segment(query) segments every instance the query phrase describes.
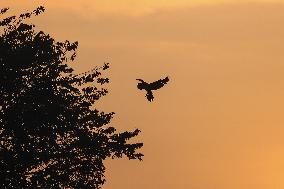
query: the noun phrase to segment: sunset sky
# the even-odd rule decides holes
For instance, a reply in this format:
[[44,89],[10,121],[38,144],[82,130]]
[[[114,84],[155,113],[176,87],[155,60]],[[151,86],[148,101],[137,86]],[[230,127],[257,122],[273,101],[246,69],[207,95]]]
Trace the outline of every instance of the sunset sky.
[[[106,183],[102,189],[284,189],[284,183],[284,0],[87,0],[83,1],[63,0],[36,1],[32,0],[0,0],[1,7],[10,7],[12,13],[30,10],[41,4],[47,8],[44,14],[34,19],[37,29],[50,34],[57,40],[79,41],[78,57],[73,65],[77,72],[85,71],[105,62],[111,62],[111,68],[106,74],[112,80],[108,86],[110,93],[97,104],[100,110],[117,112],[112,124],[120,130],[140,128],[142,132],[139,140],[145,142],[142,152],[146,155],[142,162],[123,159],[107,161]],[[171,78],[170,83],[155,93],[155,100],[151,103],[147,102],[143,93],[136,88],[136,77],[152,82],[167,75]]]

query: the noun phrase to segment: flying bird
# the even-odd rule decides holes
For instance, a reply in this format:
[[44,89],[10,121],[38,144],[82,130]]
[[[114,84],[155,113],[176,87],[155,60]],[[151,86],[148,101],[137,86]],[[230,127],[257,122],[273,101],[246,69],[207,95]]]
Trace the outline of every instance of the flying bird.
[[169,77],[167,76],[166,78],[158,80],[159,81],[155,81],[151,83],[148,83],[144,81],[141,79],[135,79],[139,81],[138,85],[137,83],[137,88],[140,90],[146,90],[146,92],[147,92],[145,97],[150,101],[150,102],[154,100],[154,98],[152,90],[156,90],[161,88],[166,84],[169,82]]

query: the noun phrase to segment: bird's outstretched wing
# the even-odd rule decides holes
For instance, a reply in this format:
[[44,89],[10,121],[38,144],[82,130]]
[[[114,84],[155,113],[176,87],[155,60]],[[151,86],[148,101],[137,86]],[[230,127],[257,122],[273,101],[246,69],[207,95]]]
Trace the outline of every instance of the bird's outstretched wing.
[[153,82],[149,84],[149,88],[152,90],[156,90],[159,89],[169,82],[169,77],[167,76],[166,78],[158,80],[158,81]]
[[154,100],[154,98],[153,94],[151,90],[148,90],[146,94],[146,98],[147,98],[149,102],[150,100],[150,102]]

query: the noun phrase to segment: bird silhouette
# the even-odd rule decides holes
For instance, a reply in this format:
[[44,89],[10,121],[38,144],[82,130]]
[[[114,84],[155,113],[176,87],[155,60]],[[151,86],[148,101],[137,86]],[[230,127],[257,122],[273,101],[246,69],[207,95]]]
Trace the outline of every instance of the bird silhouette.
[[163,79],[159,79],[158,81],[155,81],[151,83],[148,83],[141,79],[135,79],[139,81],[141,81],[137,84],[137,88],[140,90],[146,90],[146,92],[147,92],[145,97],[150,101],[150,102],[154,100],[154,98],[152,90],[156,90],[161,88],[166,84],[169,82],[169,78],[167,75],[167,77]]

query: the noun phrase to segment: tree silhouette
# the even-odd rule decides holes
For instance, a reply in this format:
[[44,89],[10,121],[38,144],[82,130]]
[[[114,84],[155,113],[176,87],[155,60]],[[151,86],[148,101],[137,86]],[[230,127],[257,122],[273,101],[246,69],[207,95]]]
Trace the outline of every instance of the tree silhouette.
[[[0,174],[1,180],[0,188],[77,188],[100,188],[105,181],[104,174],[105,170],[104,161],[108,158],[120,158],[125,156],[131,159],[141,159],[143,155],[136,151],[144,145],[140,143],[129,143],[128,140],[138,135],[139,130],[121,132],[117,132],[115,128],[108,125],[114,113],[106,113],[99,111],[94,107],[94,103],[109,92],[102,85],[109,82],[108,78],[102,77],[102,71],[108,69],[108,63],[82,74],[76,75],[71,67],[66,64],[75,59],[78,42],[57,42],[50,36],[41,31],[36,32],[33,25],[24,23],[25,19],[39,15],[44,11],[44,7],[38,7],[36,10],[16,16],[7,17],[0,19],[0,132]],[[9,9],[3,7],[0,14],[2,18]]]

